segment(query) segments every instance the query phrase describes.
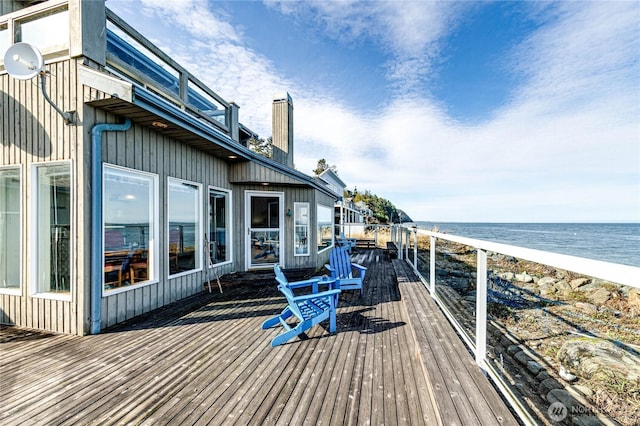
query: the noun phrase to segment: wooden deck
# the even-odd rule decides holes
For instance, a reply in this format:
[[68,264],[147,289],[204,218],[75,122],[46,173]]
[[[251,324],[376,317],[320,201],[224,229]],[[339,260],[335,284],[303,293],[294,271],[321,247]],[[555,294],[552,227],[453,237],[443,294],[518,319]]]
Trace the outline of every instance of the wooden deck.
[[[322,327],[315,327],[304,340],[296,339],[283,346],[271,348],[269,343],[279,329],[261,330],[261,321],[280,312],[285,303],[273,284],[254,282],[225,288],[224,294],[206,293],[94,336],[53,335],[6,327],[0,333],[0,386],[2,390],[0,420],[1,425],[46,424],[185,424],[364,424],[379,425],[411,424],[518,424],[481,374],[474,374],[470,356],[462,346],[454,346],[457,360],[448,366],[443,362],[452,346],[443,344],[457,337],[451,328],[439,323],[437,340],[428,341],[410,325],[407,308],[421,309],[414,304],[402,302],[393,264],[387,260],[382,250],[360,250],[353,256],[355,261],[368,267],[365,293],[361,298],[356,291],[341,295],[338,313],[338,333],[329,335]],[[420,344],[431,346],[441,374],[439,379],[429,378],[435,361],[416,348],[416,335]],[[456,362],[463,362],[466,367],[451,374]],[[456,382],[443,389],[441,381]]]

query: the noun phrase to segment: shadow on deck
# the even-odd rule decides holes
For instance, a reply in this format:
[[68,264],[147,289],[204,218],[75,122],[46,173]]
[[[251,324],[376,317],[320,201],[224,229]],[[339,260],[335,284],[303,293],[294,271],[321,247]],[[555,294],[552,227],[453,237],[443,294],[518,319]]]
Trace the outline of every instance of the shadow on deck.
[[[330,334],[322,327],[315,327],[303,338],[275,348],[269,346],[278,329],[261,330],[260,325],[267,317],[277,314],[285,304],[275,285],[264,280],[224,287],[224,293],[205,293],[112,328],[99,335],[82,337],[48,334],[4,327],[0,333],[0,376],[4,393],[0,424],[298,424],[305,422],[332,424],[470,424],[518,424],[514,417],[483,413],[489,401],[489,411],[510,414],[502,401],[476,394],[469,398],[463,393],[456,394],[431,381],[423,358],[417,355],[415,332],[409,325],[408,305],[402,302],[393,263],[387,260],[381,250],[361,250],[354,255],[356,261],[368,267],[365,293],[347,292],[341,295],[338,312],[338,333]],[[434,353],[442,354],[442,341],[433,341]],[[470,374],[463,384],[480,380],[478,374]],[[455,357],[472,359],[463,348]],[[487,380],[479,385],[484,391],[493,389]],[[441,380],[447,380],[447,370],[443,367]],[[463,371],[450,380],[458,381]]]

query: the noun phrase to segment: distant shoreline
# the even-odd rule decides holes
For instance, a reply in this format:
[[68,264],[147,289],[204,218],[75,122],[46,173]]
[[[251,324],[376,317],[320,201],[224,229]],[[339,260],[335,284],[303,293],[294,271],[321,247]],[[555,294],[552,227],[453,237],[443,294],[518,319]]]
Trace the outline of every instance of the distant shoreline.
[[433,230],[448,234],[496,242],[557,253],[634,266],[640,266],[640,222],[636,223],[526,223],[450,222],[417,221],[413,223],[420,229]]

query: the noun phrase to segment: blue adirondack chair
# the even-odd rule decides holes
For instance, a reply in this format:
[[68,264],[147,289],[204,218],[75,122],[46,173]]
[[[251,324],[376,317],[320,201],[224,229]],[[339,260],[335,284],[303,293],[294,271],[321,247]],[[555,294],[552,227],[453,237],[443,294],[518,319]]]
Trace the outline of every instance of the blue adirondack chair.
[[[287,307],[278,315],[265,321],[262,325],[262,329],[267,329],[279,324],[286,330],[271,340],[271,347],[280,345],[297,336],[314,326],[328,319],[330,332],[336,332],[336,316],[337,298],[341,289],[330,289],[319,293],[318,288],[319,284],[335,282],[331,280],[323,280],[319,278],[289,283],[278,265],[274,265],[274,269],[278,283],[278,288],[286,298],[288,303]],[[295,296],[292,288],[299,288],[311,285],[313,293]],[[286,321],[291,318],[295,319],[296,323]]]
[[355,246],[356,248],[356,239],[351,238],[347,238],[341,233],[340,235],[336,235],[335,239],[336,241],[336,246],[339,247],[343,248],[349,253],[351,253],[351,251]]
[[[330,272],[332,278],[336,279],[341,290],[360,290],[361,295],[363,292],[363,284],[367,268],[356,263],[352,263],[348,251],[340,247],[335,247],[330,254],[330,264],[325,266]],[[354,270],[359,271],[359,276],[354,275]]]

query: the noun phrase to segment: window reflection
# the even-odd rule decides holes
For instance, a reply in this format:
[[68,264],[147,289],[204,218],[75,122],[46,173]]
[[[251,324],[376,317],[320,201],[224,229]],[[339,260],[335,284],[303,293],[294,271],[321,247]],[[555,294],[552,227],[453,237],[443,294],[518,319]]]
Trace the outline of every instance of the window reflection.
[[209,252],[211,263],[215,264],[228,261],[230,254],[228,248],[230,232],[228,228],[229,224],[228,211],[228,193],[215,190],[210,190],[209,199],[209,210],[210,214],[209,223]]
[[37,244],[37,292],[67,293],[70,291],[71,261],[70,245],[71,237],[71,184],[71,169],[70,164],[54,164],[36,166],[36,179],[37,183],[36,206],[37,228],[36,234]]
[[318,252],[319,252],[332,246],[333,240],[333,219],[332,215],[333,209],[330,207],[319,205],[317,207],[317,232]]
[[200,230],[200,186],[198,185],[169,178],[168,208],[169,232],[168,258],[169,264],[169,274],[175,274],[200,268],[201,261],[200,248],[202,237]]
[[104,285],[106,290],[128,286],[148,281],[154,278],[152,263],[153,244],[156,233],[156,224],[154,219],[155,197],[155,176],[127,169],[104,165],[103,211],[104,231],[103,237],[104,253]]
[[15,289],[19,288],[21,279],[20,272],[22,267],[20,254],[21,241],[21,216],[20,212],[21,194],[20,188],[21,184],[20,173],[20,168],[12,168],[8,169],[0,169],[0,289],[14,288]]
[[252,265],[273,264],[279,262],[279,231],[252,231],[251,234],[252,248],[251,246]]
[[309,229],[309,203],[294,203],[294,236],[295,255],[309,255],[309,243],[308,239]]

